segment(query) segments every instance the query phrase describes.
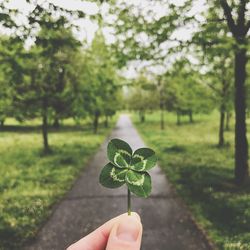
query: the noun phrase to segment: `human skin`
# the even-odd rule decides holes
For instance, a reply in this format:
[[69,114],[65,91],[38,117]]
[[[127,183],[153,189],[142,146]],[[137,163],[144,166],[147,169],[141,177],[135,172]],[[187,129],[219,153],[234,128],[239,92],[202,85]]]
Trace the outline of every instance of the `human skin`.
[[142,235],[142,226],[141,222],[140,217],[137,213],[132,213],[129,217],[127,213],[126,213],[112,219],[107,222],[88,235],[78,241],[67,248],[67,250],[140,250]]

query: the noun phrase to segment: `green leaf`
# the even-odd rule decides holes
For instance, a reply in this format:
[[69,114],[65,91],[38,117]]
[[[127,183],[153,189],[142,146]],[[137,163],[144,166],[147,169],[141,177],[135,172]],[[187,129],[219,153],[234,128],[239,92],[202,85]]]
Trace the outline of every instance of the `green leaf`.
[[108,157],[109,160],[118,167],[121,168],[128,168],[131,160],[132,154],[132,150],[130,146],[125,142],[119,139],[113,139],[109,142],[107,151]]
[[131,169],[138,171],[146,171],[154,167],[157,161],[157,158],[154,151],[152,149],[148,148],[140,148],[135,151],[132,157],[131,165]]
[[150,175],[146,172],[139,173],[132,170],[129,170],[126,175],[126,182],[129,189],[129,190],[138,196],[143,197],[148,197],[151,191],[151,179]]
[[125,182],[125,180],[126,174],[128,170],[126,169],[121,169],[115,166],[111,163],[107,163],[109,164],[105,165],[101,172],[99,179],[99,181],[104,187],[111,188],[116,188],[122,186]]

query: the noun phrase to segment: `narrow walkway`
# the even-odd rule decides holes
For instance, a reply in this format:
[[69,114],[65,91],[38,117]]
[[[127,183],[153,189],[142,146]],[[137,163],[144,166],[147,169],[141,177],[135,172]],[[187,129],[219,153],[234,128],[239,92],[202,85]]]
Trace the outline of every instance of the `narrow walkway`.
[[[29,250],[61,250],[82,237],[112,217],[120,214],[126,212],[126,190],[124,187],[117,189],[107,189],[100,186],[98,181],[100,170],[107,161],[106,152],[106,148],[108,141],[112,138],[120,138],[125,140],[135,149],[145,145],[127,115],[121,115],[118,122],[111,135],[101,147],[99,151],[94,157],[63,201],[59,204],[50,218],[39,233],[37,239],[32,246],[28,247]],[[151,196],[147,199],[133,197],[132,204],[133,210],[137,212],[141,215],[144,228],[142,250],[197,250],[210,249],[202,235],[196,228],[186,211],[172,192],[166,178],[158,166],[151,171],[153,190]]]

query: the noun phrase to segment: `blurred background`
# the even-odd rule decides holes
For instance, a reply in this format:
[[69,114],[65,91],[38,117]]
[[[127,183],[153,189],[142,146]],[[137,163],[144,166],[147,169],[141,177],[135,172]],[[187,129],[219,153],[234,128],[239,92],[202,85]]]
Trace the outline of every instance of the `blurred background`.
[[0,249],[21,249],[26,242],[35,237],[39,228],[51,213],[52,205],[68,191],[88,160],[97,150],[114,126],[120,113],[128,113],[146,143],[156,149],[162,168],[170,181],[188,205],[197,221],[219,249],[250,249],[250,189],[248,159],[248,129],[250,120],[249,77],[250,70],[249,57],[250,2],[246,0],[128,0],[107,1],[55,0],[0,0]]

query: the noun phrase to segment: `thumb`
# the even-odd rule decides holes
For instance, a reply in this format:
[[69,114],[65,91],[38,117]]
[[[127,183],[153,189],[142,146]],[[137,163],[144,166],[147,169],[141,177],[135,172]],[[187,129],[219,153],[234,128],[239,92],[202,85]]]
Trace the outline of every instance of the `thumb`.
[[131,216],[123,216],[113,227],[110,234],[107,245],[106,250],[140,250],[142,234],[142,226],[139,215],[133,212]]

